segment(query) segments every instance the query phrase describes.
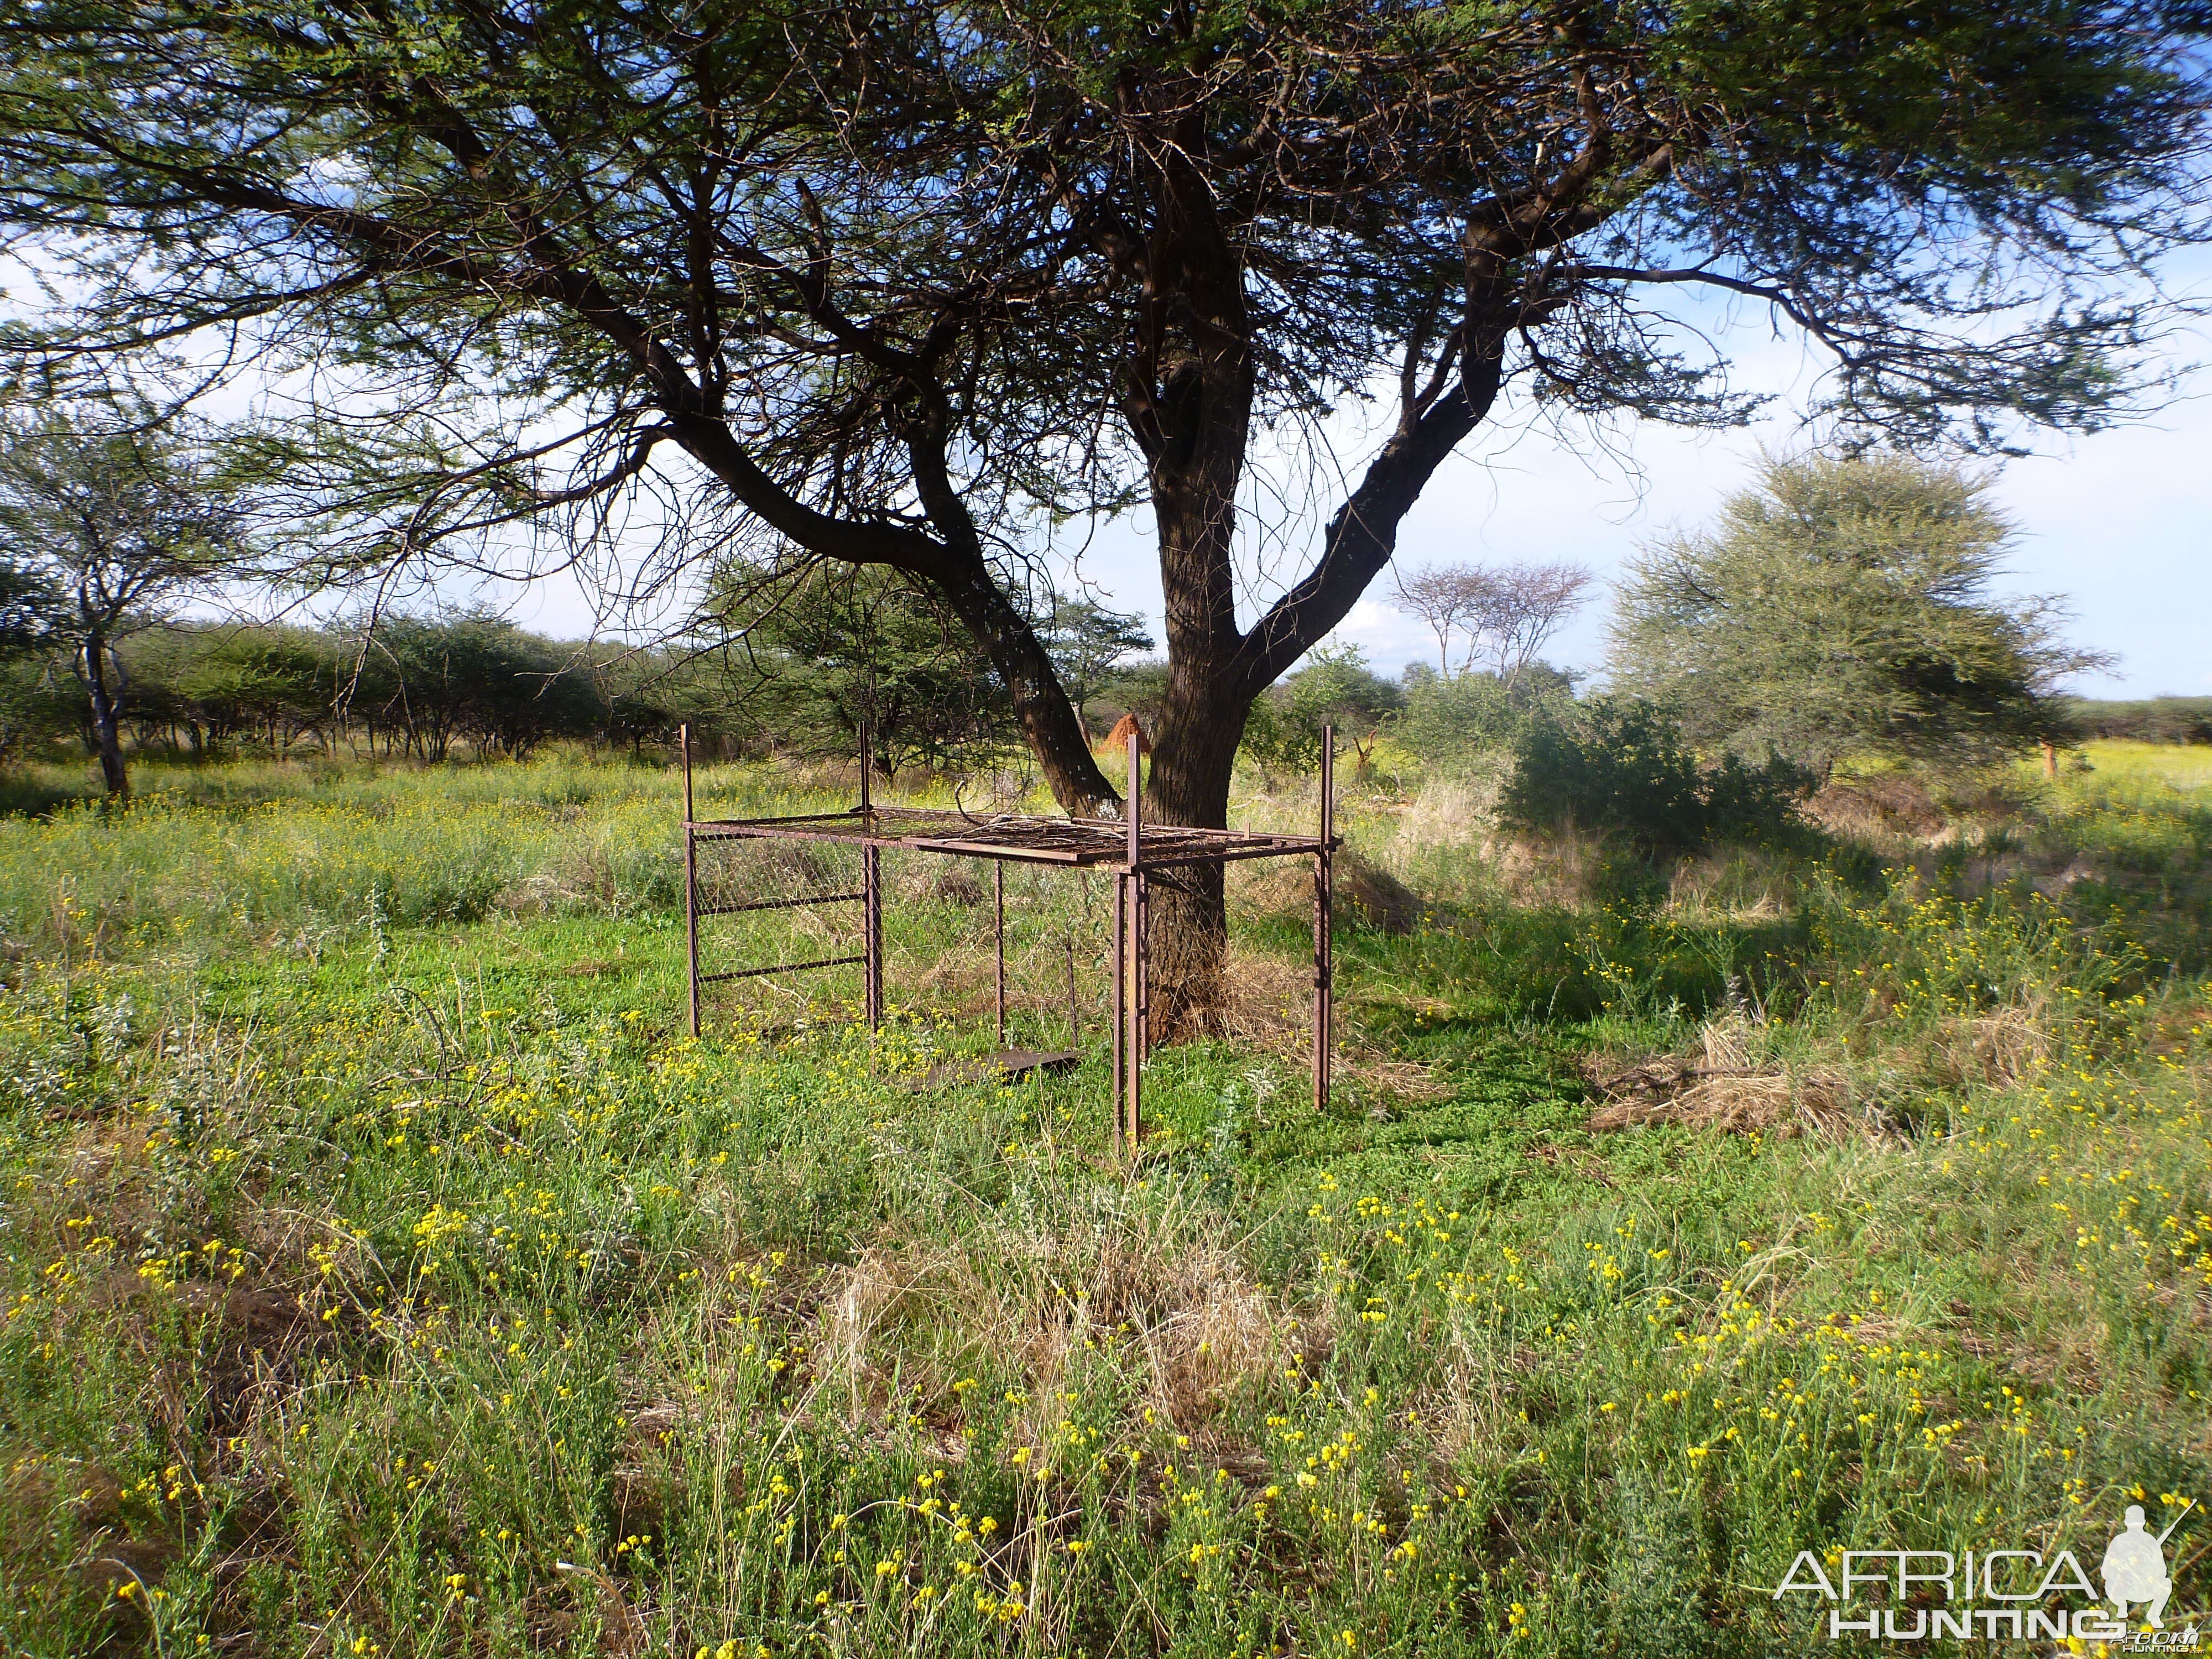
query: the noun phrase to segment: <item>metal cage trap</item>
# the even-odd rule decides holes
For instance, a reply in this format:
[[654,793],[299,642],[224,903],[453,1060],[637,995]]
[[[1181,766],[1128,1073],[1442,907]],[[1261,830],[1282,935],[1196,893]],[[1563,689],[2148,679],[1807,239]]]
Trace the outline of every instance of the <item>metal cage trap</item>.
[[[1078,958],[1091,957],[1071,927],[1065,938],[1068,1048],[1008,1049],[1007,869],[1111,878],[1110,951],[1099,951],[1110,981],[1109,1053],[1114,1081],[1114,1140],[1117,1154],[1133,1152],[1140,1139],[1143,1076],[1152,1040],[1152,959],[1147,940],[1150,887],[1195,867],[1271,858],[1310,858],[1313,866],[1311,1073],[1315,1104],[1325,1108],[1330,1088],[1333,1009],[1332,860],[1340,844],[1333,824],[1334,732],[1323,730],[1319,834],[1300,837],[1143,822],[1138,735],[1128,738],[1127,817],[1122,820],[879,806],[871,798],[866,733],[862,734],[859,804],[845,811],[703,820],[695,817],[691,735],[688,725],[680,732],[684,782],[684,850],[690,1031],[700,1035],[702,992],[707,986],[859,967],[863,1017],[872,1030],[884,1018],[886,855],[914,872],[944,861],[984,861],[992,866],[989,908],[998,1052],[985,1066],[1007,1073],[1076,1064],[1084,1050]],[[777,943],[803,958],[702,971],[702,924],[723,918],[786,923]],[[706,870],[702,854],[749,844],[764,856],[749,871]],[[982,909],[981,884],[945,873],[921,890],[957,892],[975,911]],[[857,907],[858,928],[839,931],[817,919],[844,906]]]

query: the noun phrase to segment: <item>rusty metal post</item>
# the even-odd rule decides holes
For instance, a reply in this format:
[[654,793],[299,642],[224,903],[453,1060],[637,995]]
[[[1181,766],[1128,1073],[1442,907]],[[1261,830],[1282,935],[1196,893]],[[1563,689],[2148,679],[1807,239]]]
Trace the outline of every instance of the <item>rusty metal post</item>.
[[701,1035],[701,1020],[694,803],[690,723],[683,723],[678,729],[683,774],[684,868],[686,909],[689,1034],[696,1039]]
[[1066,990],[1071,1024],[1070,1049],[1079,1049],[1081,1042],[1076,968],[1076,942],[1072,929],[1066,939]]
[[1116,1157],[1122,1153],[1127,1073],[1125,1054],[1127,1035],[1127,946],[1129,878],[1125,872],[1115,872],[1115,920],[1114,926],[1111,1061],[1113,1074],[1113,1105],[1112,1144]]
[[1333,849],[1334,727],[1324,725],[1321,772],[1320,838],[1316,857],[1313,937],[1314,988],[1313,1085],[1316,1111],[1327,1111],[1331,1087],[1333,1006]]
[[[883,986],[880,848],[870,842],[862,848],[863,1002],[866,1022],[872,1032],[879,1029],[883,1013]],[[872,814],[870,727],[865,719],[859,723],[860,759],[860,813],[864,831],[869,830]]]
[[879,1029],[883,1013],[883,983],[880,848],[870,842],[862,848],[864,949],[863,955],[865,1018],[872,1031]]
[[995,1008],[998,1042],[1002,1051],[1007,1043],[1006,1024],[1004,862],[994,859],[993,862],[994,874],[995,983]]
[[1140,732],[1133,721],[1127,737],[1127,851],[1128,875],[1124,908],[1129,984],[1126,1000],[1128,1030],[1122,1044],[1129,1077],[1125,1103],[1126,1126],[1122,1134],[1128,1157],[1136,1158],[1141,1143],[1141,1076],[1146,1058],[1146,958],[1145,884],[1141,846],[1141,811]]
[[1134,918],[1133,927],[1138,963],[1134,981],[1137,1000],[1136,1038],[1136,1062],[1140,1066],[1148,1060],[1151,1038],[1149,981],[1149,879],[1140,870],[1133,883]]

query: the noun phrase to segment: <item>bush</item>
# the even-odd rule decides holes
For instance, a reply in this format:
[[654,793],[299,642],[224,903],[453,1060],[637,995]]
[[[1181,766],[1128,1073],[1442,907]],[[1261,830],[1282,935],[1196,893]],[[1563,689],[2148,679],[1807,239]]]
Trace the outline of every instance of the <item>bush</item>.
[[1339,738],[1352,744],[1359,766],[1365,764],[1376,731],[1398,704],[1398,687],[1371,672],[1359,647],[1320,647],[1311,653],[1306,666],[1255,699],[1248,717],[1241,748],[1267,774],[1310,772],[1319,763],[1324,726],[1334,727]]
[[1510,828],[1539,834],[1572,829],[1624,837],[1647,858],[1668,855],[1718,842],[1776,843],[1798,839],[1806,830],[1797,806],[1817,786],[1813,773],[1780,757],[1753,764],[1731,755],[1715,769],[1702,769],[1685,744],[1677,721],[1648,702],[1621,696],[1600,696],[1565,718],[1552,714],[1531,721],[1514,745],[1514,773],[1500,800],[1499,820]]
[[0,763],[16,763],[41,756],[63,739],[80,735],[83,727],[83,696],[64,665],[32,656],[0,658]]
[[1428,763],[1451,762],[1511,745],[1540,718],[1572,718],[1573,676],[1542,663],[1524,670],[1510,684],[1494,672],[1471,672],[1444,678],[1425,665],[1410,665],[1404,678],[1403,705],[1389,721],[1389,734]]

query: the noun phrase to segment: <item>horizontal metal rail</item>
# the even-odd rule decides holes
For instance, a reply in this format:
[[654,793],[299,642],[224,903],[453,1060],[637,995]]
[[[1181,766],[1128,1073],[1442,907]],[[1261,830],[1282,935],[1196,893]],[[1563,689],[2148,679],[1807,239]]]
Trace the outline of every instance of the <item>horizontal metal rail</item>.
[[1092,861],[1107,854],[1083,849],[1035,848],[1002,843],[977,842],[932,838],[913,840],[896,844],[934,853],[987,858],[1006,861],[1032,862],[1074,865]]
[[754,969],[699,975],[700,983],[715,982],[781,973],[794,973],[842,965],[860,963],[866,961],[866,956],[855,955],[800,963],[773,965]]
[[696,830],[704,830],[732,824],[741,825],[801,823],[814,822],[831,822],[865,816],[863,809],[852,808],[838,811],[775,816],[754,819],[726,820],[706,820],[687,819],[684,827]]
[[700,917],[860,901],[866,897],[865,891],[855,891],[698,907],[695,912]]

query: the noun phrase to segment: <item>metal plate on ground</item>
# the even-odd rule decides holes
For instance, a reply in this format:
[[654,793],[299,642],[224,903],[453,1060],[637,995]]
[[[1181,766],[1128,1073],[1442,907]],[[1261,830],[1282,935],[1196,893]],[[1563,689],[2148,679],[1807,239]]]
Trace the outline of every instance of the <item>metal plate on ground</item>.
[[915,1086],[929,1089],[980,1083],[1018,1080],[1036,1072],[1057,1073],[1075,1068],[1082,1058],[1076,1051],[1047,1051],[1009,1049],[986,1057],[944,1060],[931,1069]]

